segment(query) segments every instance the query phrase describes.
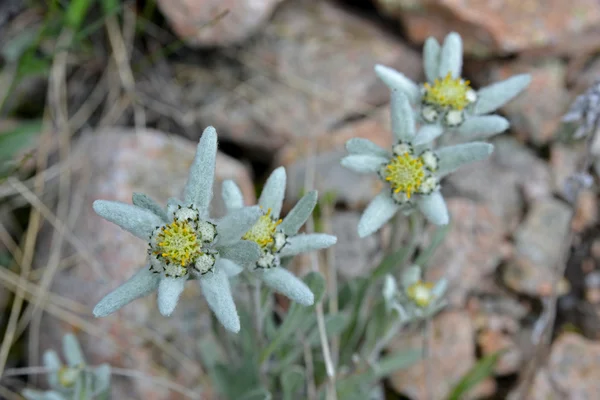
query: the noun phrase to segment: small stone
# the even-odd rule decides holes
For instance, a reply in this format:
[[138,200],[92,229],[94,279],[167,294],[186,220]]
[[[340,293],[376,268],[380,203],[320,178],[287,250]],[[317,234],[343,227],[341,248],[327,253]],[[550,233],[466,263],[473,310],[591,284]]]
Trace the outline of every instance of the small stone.
[[596,304],[600,303],[600,271],[592,271],[586,275],[584,280],[585,288],[585,296],[587,301],[593,304]]
[[221,46],[230,45],[245,40],[266,22],[276,7],[283,0],[179,0],[175,2],[164,0],[158,0],[157,4],[178,36],[189,45],[194,47],[209,46]]
[[[540,383],[542,387],[538,389],[538,379],[530,393],[534,394],[534,399],[560,398],[577,399],[596,399],[600,390],[600,346],[598,342],[588,340],[575,333],[562,333],[552,346],[548,364],[542,371],[546,371],[547,375],[541,379]],[[544,379],[549,381],[554,393],[560,393],[561,397],[540,397],[536,393],[544,393]]]
[[578,165],[581,160],[583,147],[582,148],[583,142],[575,146],[560,143],[553,143],[550,150],[550,162],[552,177],[553,189],[567,199],[571,198],[565,193],[565,189],[568,187],[567,180],[577,172]]
[[591,246],[591,254],[596,260],[600,260],[600,238],[597,238],[596,240],[595,238]]
[[[155,293],[133,301],[112,316],[94,319],[90,311],[101,298],[128,279],[146,263],[147,243],[96,215],[91,207],[95,199],[115,200],[130,204],[133,192],[145,193],[164,206],[169,197],[181,197],[194,156],[197,143],[150,129],[136,131],[114,128],[82,137],[73,149],[72,156],[73,185],[70,200],[72,214],[66,219],[74,222],[70,232],[88,250],[95,261],[91,266],[86,258],[79,255],[73,265],[66,269],[58,269],[53,282],[52,292],[80,304],[88,310],[88,320],[101,336],[78,335],[89,364],[107,362],[116,367],[134,368],[150,375],[164,377],[190,388],[195,387],[201,378],[200,355],[192,338],[204,337],[211,334],[211,313],[196,284],[187,284],[172,318],[166,319],[158,312]],[[240,186],[248,202],[255,202],[253,186],[249,173],[242,164],[218,152],[215,188],[225,179],[235,179]],[[112,398],[172,399],[167,389],[138,380],[115,380],[112,386]],[[42,322],[40,351],[50,348],[61,348],[61,335],[73,329],[70,325],[45,313]],[[47,265],[54,231],[46,225],[41,231],[34,265]],[[63,257],[74,255],[73,248],[64,246]]]
[[478,334],[477,340],[483,356],[490,355],[502,351],[503,353],[499,358],[494,370],[495,374],[500,376],[512,374],[518,372],[523,360],[523,354],[514,341],[507,335],[498,330],[486,329]]
[[590,190],[582,190],[579,196],[575,214],[571,226],[574,231],[581,234],[583,231],[596,225],[598,221],[598,201],[596,193]]
[[[431,381],[436,383],[432,387],[428,387],[424,376],[424,361],[415,363],[409,367],[392,374],[389,379],[392,387],[395,391],[413,399],[421,399],[426,398],[426,393],[430,393],[432,399],[446,399],[451,389],[469,370],[475,363],[475,339],[471,319],[465,311],[446,311],[435,317],[432,323],[432,337],[430,351],[431,358],[429,362]],[[422,348],[423,342],[422,334],[420,330],[414,333],[401,333],[391,344],[389,351]],[[469,394],[469,398],[479,398],[493,393],[494,387],[487,381],[474,387]]]
[[494,1],[465,0],[374,0],[382,13],[400,20],[410,39],[421,44],[430,34],[441,40],[449,31],[456,31],[462,35],[466,53],[479,57],[520,53],[529,50],[543,50],[547,53],[560,54],[589,51],[589,47],[598,49],[598,43],[590,43],[597,34],[596,28],[600,22],[600,4],[592,0],[574,0],[568,3],[561,0],[516,0]]
[[[548,199],[533,204],[524,221],[515,234],[515,257],[506,267],[503,274],[504,282],[512,289],[520,293],[535,296],[549,296],[552,292],[553,280],[560,260],[565,250],[565,244],[570,228],[569,224],[572,212],[570,208],[563,202],[553,199]],[[563,280],[558,289],[560,294],[564,294],[568,288]]]

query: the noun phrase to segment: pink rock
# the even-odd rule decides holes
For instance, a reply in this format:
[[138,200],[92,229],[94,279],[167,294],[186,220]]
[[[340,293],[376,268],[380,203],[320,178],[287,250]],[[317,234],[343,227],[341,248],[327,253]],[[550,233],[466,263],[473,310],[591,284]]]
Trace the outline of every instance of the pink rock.
[[[471,319],[465,311],[448,311],[438,315],[432,323],[432,345],[430,349],[431,359],[429,363],[431,370],[431,381],[434,385],[427,387],[424,371],[424,361],[419,362],[406,369],[401,370],[391,375],[389,379],[394,390],[412,399],[425,399],[427,391],[434,400],[446,399],[451,389],[469,370],[475,364],[475,339]],[[422,348],[423,341],[422,335],[418,329],[417,332],[401,332],[393,342],[389,349],[390,351]],[[495,391],[494,381],[484,381],[473,389],[469,394],[469,399],[489,395]]]
[[590,48],[598,48],[597,29],[600,19],[600,4],[594,0],[575,0],[567,2],[559,0],[374,0],[382,12],[401,21],[410,39],[421,44],[428,36],[435,36],[441,39],[450,31],[456,31],[463,36],[466,53],[478,56],[496,55],[542,49],[557,54],[588,52]]
[[[553,344],[547,366],[541,370],[531,391],[532,399],[560,399],[564,398],[573,399],[596,399],[600,390],[600,344],[595,341],[588,340],[578,334],[570,333],[564,333]],[[549,392],[548,385],[556,395],[548,397],[543,395]]]
[[157,4],[169,22],[176,34],[190,46],[218,46],[229,45],[243,40],[255,32],[261,25],[265,23],[281,0],[229,0],[225,1],[219,0],[158,0]]
[[[499,218],[485,205],[461,198],[448,198],[447,203],[451,217],[450,230],[441,245],[437,248],[427,266],[426,279],[435,281],[444,277],[448,280],[449,288],[446,297],[450,304],[457,307],[465,307],[468,294],[481,286],[483,280],[493,279],[493,274],[499,264],[505,256],[505,248],[509,246],[508,242],[504,239],[504,231]],[[426,247],[432,233],[428,232],[424,242]]]

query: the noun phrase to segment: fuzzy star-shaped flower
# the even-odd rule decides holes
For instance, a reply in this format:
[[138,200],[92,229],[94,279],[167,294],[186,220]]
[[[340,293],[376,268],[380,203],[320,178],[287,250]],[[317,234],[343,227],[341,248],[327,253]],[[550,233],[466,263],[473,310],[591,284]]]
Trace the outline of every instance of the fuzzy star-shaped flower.
[[[280,265],[298,254],[326,248],[334,245],[337,241],[337,237],[326,234],[298,234],[300,229],[310,216],[317,202],[317,191],[312,191],[303,196],[284,219],[279,219],[286,188],[286,172],[282,166],[273,171],[266,183],[258,201],[262,214],[256,223],[244,234],[243,238],[256,243],[261,248],[261,257],[255,262],[251,262],[244,264],[257,277],[274,290],[303,305],[312,305],[315,297],[306,284]],[[243,207],[244,201],[239,187],[232,181],[224,181],[223,186],[223,199],[229,213],[234,213]],[[240,270],[232,271],[231,276],[242,271]]]
[[417,207],[432,224],[444,225],[449,222],[448,210],[444,199],[440,191],[440,180],[465,164],[485,159],[493,152],[493,145],[482,142],[473,142],[440,148],[434,150],[429,146],[432,139],[421,131],[417,134],[414,117],[408,98],[402,92],[394,90],[392,94],[392,130],[397,141],[389,151],[364,138],[352,138],[346,144],[347,151],[351,154],[341,159],[341,165],[358,173],[377,173],[386,186],[369,204],[362,215],[358,225],[358,233],[360,237],[365,237],[377,231],[399,211],[410,213]]
[[440,135],[445,131],[456,132],[465,140],[482,139],[505,131],[509,126],[509,121],[498,115],[489,115],[515,97],[529,85],[531,78],[529,74],[516,75],[500,82],[495,83],[476,91],[470,87],[470,82],[461,77],[463,60],[462,41],[461,36],[454,32],[447,35],[442,46],[432,36],[426,40],[423,51],[424,69],[427,81],[422,84],[417,84],[400,72],[379,64],[374,68],[378,76],[390,89],[404,92],[413,106],[417,108],[422,130],[425,134],[434,138]]
[[107,393],[110,387],[111,368],[107,363],[94,367],[87,366],[80,346],[75,336],[67,333],[63,338],[63,354],[68,364],[63,365],[57,353],[53,350],[48,350],[43,354],[44,365],[48,370],[48,382],[51,390],[43,391],[25,389],[22,394],[28,400],[58,400],[99,398]]
[[434,315],[447,305],[447,303],[444,298],[448,285],[447,279],[443,278],[436,282],[422,281],[422,268],[416,265],[412,265],[402,273],[401,288],[398,288],[396,281],[391,275],[387,275],[384,285],[383,294],[388,308],[396,310],[403,321],[411,321],[428,318]]
[[251,228],[262,214],[258,206],[241,208],[216,221],[209,217],[209,207],[212,196],[217,145],[217,135],[214,127],[208,127],[202,134],[185,189],[183,199],[170,199],[165,210],[144,194],[133,194],[133,205],[113,201],[97,200],[93,206],[97,214],[142,239],[148,241],[148,264],[127,281],[103,298],[94,309],[94,315],[98,317],[107,316],[134,300],[157,290],[159,311],[166,317],[173,312],[187,280],[198,279],[204,296],[219,321],[230,331],[239,332],[240,322],[231,292],[226,271],[238,264],[257,261],[261,254],[259,248],[254,243],[241,239],[242,235]]

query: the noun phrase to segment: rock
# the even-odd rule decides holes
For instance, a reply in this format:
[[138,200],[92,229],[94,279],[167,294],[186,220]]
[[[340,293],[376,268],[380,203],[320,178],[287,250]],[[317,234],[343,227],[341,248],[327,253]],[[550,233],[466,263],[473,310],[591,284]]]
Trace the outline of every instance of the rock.
[[364,277],[369,275],[373,268],[377,266],[383,257],[383,252],[374,234],[364,239],[359,238],[357,230],[358,222],[360,218],[360,213],[347,211],[345,212],[336,212],[331,218],[332,234],[338,237],[338,241],[334,247],[336,268],[342,279],[347,280],[361,276]]
[[[167,319],[158,313],[155,294],[134,301],[109,317],[91,320],[91,310],[100,299],[131,276],[143,266],[146,260],[146,243],[113,224],[98,217],[92,210],[92,201],[98,199],[116,200],[131,203],[132,192],[143,192],[165,205],[168,198],[181,195],[195,151],[196,143],[149,129],[142,131],[118,129],[95,133],[80,140],[73,152],[75,177],[71,199],[71,220],[76,221],[70,230],[85,248],[89,249],[100,268],[100,272],[80,256],[73,267],[57,271],[52,288],[53,292],[81,304],[89,310],[89,321],[97,331],[101,332],[100,337],[78,335],[90,364],[107,362],[117,367],[133,368],[149,374],[173,380],[191,389],[204,382],[198,361],[200,357],[196,339],[210,335],[211,314],[196,285],[189,281],[173,315]],[[112,398],[175,399],[179,398],[162,387],[140,380],[127,380],[115,379]],[[217,158],[217,180],[232,179],[237,181],[249,202],[254,201],[252,184],[248,172],[241,164],[220,153]],[[42,324],[41,350],[60,347],[60,340],[63,334],[76,328],[45,314]],[[36,265],[46,265],[53,234],[46,226],[41,233],[36,254]],[[74,252],[68,248],[67,255]]]
[[412,79],[420,79],[422,72],[421,59],[418,52],[403,44],[386,30],[332,2],[292,1],[281,5],[271,22],[243,52],[237,51],[227,55],[227,61],[214,66],[186,66],[186,105],[193,121],[213,124],[221,134],[221,138],[251,149],[247,156],[263,162],[272,160],[273,154],[286,144],[296,140],[305,141],[308,135],[326,135],[349,118],[369,114],[374,107],[389,102],[389,90],[377,77],[374,71],[374,64],[379,63],[400,69]]
[[591,246],[591,254],[598,262],[600,259],[600,238],[598,238],[594,240]]
[[594,227],[598,221],[598,201],[596,193],[590,190],[585,190],[580,193],[576,209],[576,212],[571,225],[572,229],[577,233],[581,233],[586,229]]
[[502,137],[493,141],[495,148],[494,153],[486,161],[462,167],[459,171],[450,175],[442,185],[449,185],[448,189],[454,188],[461,197],[465,197],[485,204],[495,216],[499,218],[504,232],[512,231],[520,221],[525,205],[524,199],[529,202],[547,198],[551,196],[551,177],[547,164],[540,159],[531,151],[513,138]]
[[555,60],[533,64],[522,62],[488,64],[482,69],[480,64],[475,65],[466,72],[479,87],[506,79],[514,75],[524,73],[532,74],[532,81],[526,90],[502,108],[511,123],[511,129],[519,137],[532,143],[537,146],[545,145],[555,137],[562,117],[568,108],[571,98],[565,86],[566,76],[566,68],[563,62]]
[[[446,399],[451,389],[472,367],[475,362],[474,334],[470,318],[465,311],[448,311],[440,314],[433,320],[432,326],[433,330],[430,351],[431,358],[429,364],[431,379],[435,384],[428,389],[432,399]],[[395,391],[413,399],[426,399],[426,381],[424,375],[424,362],[420,361],[407,368],[392,374],[389,379],[392,387]],[[418,331],[414,333],[402,332],[391,344],[389,351],[421,348],[423,344],[422,332]],[[492,394],[496,390],[493,381],[487,380],[476,386],[469,394],[469,398],[477,398]]]
[[590,303],[595,305],[600,304],[600,271],[595,270],[591,272],[586,275],[584,280],[585,288],[585,299]]
[[[448,280],[449,288],[446,297],[450,304],[460,308],[464,307],[469,293],[477,288],[487,279],[493,279],[493,273],[503,258],[507,257],[511,247],[505,239],[501,221],[486,205],[462,198],[448,198],[447,202],[451,218],[450,229],[445,239],[434,253],[427,266],[426,279],[436,281],[443,277]],[[426,232],[423,248],[427,248],[428,244],[431,239],[432,229]]]
[[[389,107],[384,107],[371,117],[350,123],[341,128],[326,134],[318,135],[316,141],[314,158],[316,174],[315,186],[321,193],[334,192],[338,202],[345,203],[351,209],[357,209],[366,205],[383,187],[381,180],[374,174],[359,174],[341,166],[340,161],[347,153],[345,149],[345,142],[351,138],[356,137],[367,138],[383,147],[390,148],[392,141],[392,135],[389,129]],[[286,200],[291,201],[296,201],[304,190],[305,180],[309,158],[309,144],[306,138],[302,138],[290,143],[279,152],[276,158],[276,163],[285,166],[288,172],[288,182]]]
[[178,36],[190,46],[196,47],[207,46],[222,46],[231,45],[244,40],[257,31],[268,19],[276,7],[283,0],[229,0],[225,1],[217,0],[179,0],[175,3],[165,0],[159,0],[156,2],[172,28]]
[[[590,341],[575,333],[564,333],[553,343],[547,366],[540,371],[530,393],[532,399],[592,399],[597,398],[600,388],[600,344],[595,341]],[[544,395],[552,393],[549,397]]]
[[[565,203],[554,199],[548,199],[533,204],[523,223],[518,229],[514,236],[515,244],[515,255],[512,261],[508,263],[503,273],[503,281],[512,289],[523,294],[542,297],[551,295],[554,277],[563,253],[570,228],[571,210]],[[564,294],[568,290],[564,279],[559,286],[559,293]]]
[[571,2],[565,2],[561,0],[535,0],[521,1],[517,0],[499,1],[457,0],[373,0],[383,14],[399,19],[412,42],[423,43],[428,36],[435,36],[439,39],[452,30],[461,34],[465,43],[465,52],[471,55],[480,57],[524,52],[528,50],[543,49],[554,54],[573,54],[576,50],[589,52],[589,48],[594,46],[591,42],[600,21],[600,4],[592,0],[575,0]]
[[560,194],[566,198],[571,198],[566,191],[568,180],[577,170],[583,154],[584,149],[584,143],[581,142],[576,145],[569,145],[562,143],[553,143],[550,149],[550,163],[552,176],[553,190]]
[[477,341],[483,356],[487,356],[501,351],[503,352],[498,361],[494,369],[494,374],[502,376],[517,373],[523,360],[523,354],[509,335],[498,330],[486,329],[478,334]]

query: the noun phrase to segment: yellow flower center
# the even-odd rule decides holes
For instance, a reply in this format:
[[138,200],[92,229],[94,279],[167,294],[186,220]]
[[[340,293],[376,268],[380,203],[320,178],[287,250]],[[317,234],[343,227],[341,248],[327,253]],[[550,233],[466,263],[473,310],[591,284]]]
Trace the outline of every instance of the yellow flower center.
[[59,369],[58,374],[58,380],[61,386],[68,388],[73,386],[79,374],[79,369],[72,368],[64,366]]
[[468,98],[469,91],[471,91],[469,80],[463,80],[460,78],[452,78],[450,73],[448,73],[445,78],[441,80],[436,78],[433,85],[426,83],[424,84],[425,92],[423,96],[423,100],[425,103],[434,105],[445,108],[451,108],[457,110],[462,110],[473,101]]
[[420,307],[426,307],[430,304],[433,299],[433,295],[431,291],[434,285],[430,282],[425,282],[419,281],[407,287],[406,293],[409,298],[417,305]]
[[193,262],[198,256],[202,254],[201,249],[201,243],[195,230],[188,221],[175,220],[169,225],[163,226],[156,236],[156,240],[157,246],[155,247],[154,254],[162,256],[167,262],[178,264],[182,266],[186,266]]
[[271,209],[267,209],[267,213],[260,217],[250,230],[245,233],[242,239],[252,241],[258,244],[262,248],[264,249],[271,245],[274,241],[274,237],[277,227],[282,221],[282,219],[275,221],[270,217]]
[[423,163],[421,159],[413,156],[407,152],[397,156],[386,165],[383,173],[385,180],[389,182],[395,193],[403,192],[406,193],[407,198],[410,198],[412,193],[419,189],[425,176]]

